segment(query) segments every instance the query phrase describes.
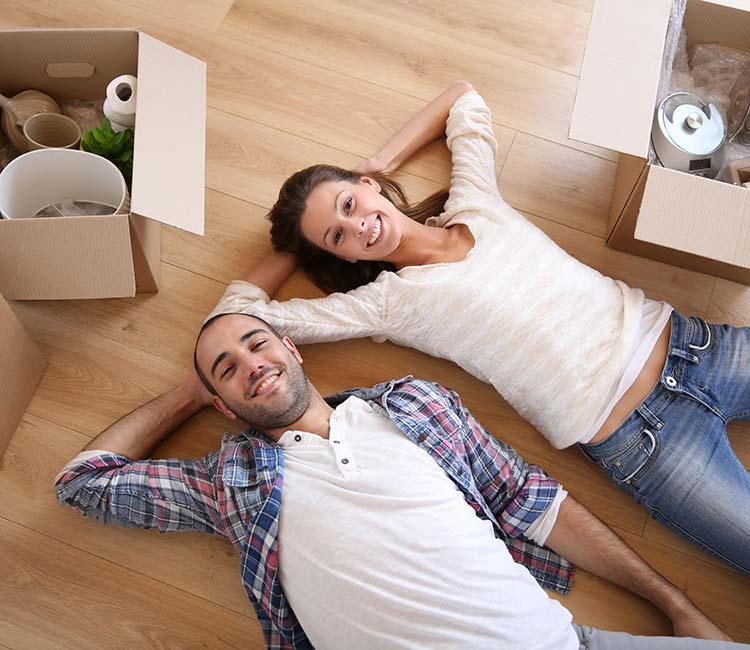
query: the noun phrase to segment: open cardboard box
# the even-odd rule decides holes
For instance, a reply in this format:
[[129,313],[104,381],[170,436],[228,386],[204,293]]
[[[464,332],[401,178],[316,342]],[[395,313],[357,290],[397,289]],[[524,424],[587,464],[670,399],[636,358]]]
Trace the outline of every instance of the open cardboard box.
[[[573,139],[619,151],[620,156],[610,214],[608,245],[615,248],[750,285],[750,193],[748,189],[648,164],[647,159],[665,38],[671,7],[671,0],[596,0],[594,7],[569,135]],[[688,0],[684,23],[688,48],[697,43],[718,43],[738,49],[750,50],[750,5],[744,0]]]
[[138,76],[133,178],[130,215],[13,219],[0,219],[0,292],[12,299],[58,299],[122,297],[159,290],[161,222],[203,235],[206,86],[206,64],[135,29],[34,29],[30,30],[0,30],[0,91],[7,97],[27,89],[37,89],[59,99],[104,100],[107,83],[123,73]]
[[0,294],[0,384],[2,388],[0,392],[0,458],[2,457],[46,368],[46,363],[37,346],[26,333],[18,319]]

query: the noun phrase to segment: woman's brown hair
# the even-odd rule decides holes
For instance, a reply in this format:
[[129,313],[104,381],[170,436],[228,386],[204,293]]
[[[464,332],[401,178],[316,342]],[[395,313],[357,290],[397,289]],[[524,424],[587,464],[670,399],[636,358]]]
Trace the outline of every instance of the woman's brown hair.
[[[294,253],[303,269],[316,285],[327,293],[345,292],[372,281],[384,270],[396,270],[392,263],[381,261],[358,261],[354,263],[343,260],[311,243],[303,235],[300,228],[300,220],[305,209],[308,196],[317,185],[323,182],[347,181],[358,184],[362,174],[330,165],[315,165],[302,170],[289,177],[282,186],[277,200],[267,216],[271,222],[271,240],[275,249]],[[410,205],[402,185],[382,173],[367,174],[376,180],[381,188],[380,193],[406,215],[423,224],[427,218],[438,215],[443,211],[448,195],[446,190],[439,191],[416,204]]]

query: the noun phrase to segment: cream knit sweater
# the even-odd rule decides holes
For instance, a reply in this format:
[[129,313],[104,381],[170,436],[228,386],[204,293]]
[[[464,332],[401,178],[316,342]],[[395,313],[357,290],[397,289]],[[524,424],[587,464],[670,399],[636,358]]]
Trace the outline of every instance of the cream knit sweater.
[[382,272],[375,281],[344,294],[336,293],[321,299],[273,301],[258,287],[239,280],[231,283],[212,314],[244,312],[261,317],[300,344],[370,336],[377,341],[389,340],[451,361],[490,384],[558,449],[577,443],[591,427],[623,373],[628,357],[634,348],[644,302],[643,292],[604,276],[569,255],[501,198],[495,179],[496,141],[492,132],[490,111],[479,94],[473,91],[460,96],[450,111],[446,131],[453,164],[449,198],[443,214],[427,221],[438,228],[462,222],[470,228],[476,243],[463,261],[404,268],[397,272]]

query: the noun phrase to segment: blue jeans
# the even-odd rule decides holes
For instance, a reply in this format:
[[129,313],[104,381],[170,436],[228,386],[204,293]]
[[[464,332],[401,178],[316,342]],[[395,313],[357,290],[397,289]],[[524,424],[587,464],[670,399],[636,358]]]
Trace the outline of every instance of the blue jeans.
[[631,495],[657,520],[684,538],[711,553],[741,573],[750,573],[750,475],[731,448],[726,433],[726,423],[732,419],[750,419],[750,327],[740,328],[706,323],[697,317],[686,318],[673,311],[668,355],[660,380],[647,397],[608,438],[600,443],[580,446],[586,455],[600,466],[615,483]]

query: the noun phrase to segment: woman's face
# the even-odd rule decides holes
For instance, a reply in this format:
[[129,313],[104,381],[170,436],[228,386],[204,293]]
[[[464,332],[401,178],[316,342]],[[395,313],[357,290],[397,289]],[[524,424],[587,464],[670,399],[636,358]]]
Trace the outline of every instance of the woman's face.
[[368,177],[362,177],[359,183],[344,181],[328,181],[318,184],[308,197],[305,210],[301,217],[300,226],[303,235],[309,242],[347,261],[369,260],[386,260],[397,248],[401,240],[403,219],[409,219],[389,201],[379,193],[380,187],[376,181]]

